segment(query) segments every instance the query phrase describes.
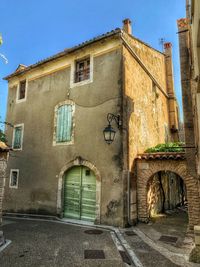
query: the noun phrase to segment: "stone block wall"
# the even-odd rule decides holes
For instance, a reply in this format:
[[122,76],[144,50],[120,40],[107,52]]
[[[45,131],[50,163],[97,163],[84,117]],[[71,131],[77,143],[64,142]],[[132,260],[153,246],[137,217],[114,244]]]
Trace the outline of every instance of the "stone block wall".
[[6,153],[4,153],[0,152],[0,225],[2,222],[2,207],[4,191],[5,178],[6,174],[7,160]]
[[182,94],[183,109],[184,117],[184,127],[185,137],[186,149],[186,157],[188,170],[190,174],[195,177],[197,176],[196,161],[195,135],[194,118],[193,110],[194,110],[192,98],[191,70],[191,53],[190,44],[189,23],[189,19],[181,19],[177,21],[179,33],[179,39],[180,61],[181,72]]
[[129,169],[133,171],[133,163],[138,153],[143,153],[148,148],[171,140],[169,124],[169,119],[168,100],[167,95],[166,80],[165,57],[162,53],[158,52],[137,40],[127,36],[126,37],[134,51],[150,71],[157,81],[162,86],[164,94],[162,93],[154,83],[151,78],[125,47],[123,48],[124,68],[124,80],[125,82],[124,87],[126,103],[128,138],[128,145]]

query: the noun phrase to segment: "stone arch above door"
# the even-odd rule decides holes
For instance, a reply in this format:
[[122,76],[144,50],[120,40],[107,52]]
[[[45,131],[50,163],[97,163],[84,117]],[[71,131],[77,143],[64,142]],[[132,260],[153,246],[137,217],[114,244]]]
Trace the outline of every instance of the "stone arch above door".
[[58,183],[57,202],[57,214],[60,215],[62,214],[62,207],[63,187],[63,177],[66,172],[71,168],[75,166],[83,166],[87,167],[94,172],[96,179],[96,217],[95,222],[96,224],[100,224],[100,213],[101,193],[101,178],[100,173],[94,164],[86,160],[81,158],[82,157],[77,157],[77,158],[65,164],[62,168],[59,174],[58,179]]
[[198,180],[190,175],[187,170],[186,160],[183,158],[179,158],[177,159],[174,154],[174,158],[163,158],[157,156],[157,158],[152,157],[150,158],[138,157],[137,162],[137,183],[138,217],[139,221],[147,221],[149,216],[148,214],[147,195],[147,184],[152,176],[160,171],[169,171],[175,173],[182,178],[186,186],[187,192],[188,204],[189,226],[192,229],[194,225],[200,224],[200,207],[199,188],[199,184]]

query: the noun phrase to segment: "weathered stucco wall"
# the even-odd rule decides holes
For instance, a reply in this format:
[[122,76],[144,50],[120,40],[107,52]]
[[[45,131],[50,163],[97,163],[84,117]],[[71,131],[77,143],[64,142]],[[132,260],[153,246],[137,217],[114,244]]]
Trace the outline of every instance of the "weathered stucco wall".
[[[94,55],[93,78],[93,82],[85,85],[70,88],[70,67],[61,70],[36,79],[31,79],[28,81],[27,100],[22,103],[16,104],[16,86],[10,86],[9,91],[7,120],[13,124],[24,123],[24,128],[23,151],[13,152],[14,157],[10,158],[8,165],[8,177],[11,168],[15,169],[19,169],[19,178],[18,189],[10,189],[7,180],[6,186],[5,201],[4,210],[11,212],[35,213],[52,214],[57,214],[57,206],[58,178],[62,168],[69,162],[79,157],[90,162],[96,167],[100,174],[101,184],[101,193],[100,222],[115,225],[123,225],[123,189],[122,172],[123,160],[122,158],[121,131],[117,131],[116,138],[113,144],[109,146],[105,143],[102,132],[107,124],[106,115],[110,112],[116,114],[121,113],[121,100],[120,96],[122,79],[121,74],[121,59],[122,61],[121,49],[116,48],[111,51],[100,53]],[[54,108],[60,102],[68,99],[74,101],[75,105],[75,124],[74,145],[53,146],[54,114]],[[91,51],[87,47],[86,51],[82,50],[75,54],[74,57],[81,57]],[[12,130],[8,129],[7,134],[10,144],[12,139]],[[105,41],[99,45],[102,50],[107,45]]]

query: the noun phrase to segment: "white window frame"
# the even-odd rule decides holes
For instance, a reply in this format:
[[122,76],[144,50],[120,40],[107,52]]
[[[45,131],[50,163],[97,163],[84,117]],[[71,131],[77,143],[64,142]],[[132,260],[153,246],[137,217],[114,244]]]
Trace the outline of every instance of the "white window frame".
[[[9,187],[9,188],[18,189],[18,185],[19,175],[19,169],[11,169],[10,172]],[[17,182],[16,186],[13,186],[11,185],[12,175],[13,172],[17,172]]]
[[[20,123],[22,124],[15,124],[13,128],[13,132],[12,143],[12,149],[15,151],[21,151],[23,147],[23,143],[24,131],[24,123]],[[14,148],[14,144],[15,134],[15,128],[17,127],[22,127],[21,142],[21,148]]]
[[[71,100],[66,100],[64,101],[59,103],[55,106],[54,113],[54,124],[53,141],[53,146],[71,145],[75,144],[74,143],[74,137],[75,121],[75,115],[74,117],[75,111],[75,103]],[[64,105],[71,105],[72,107],[72,125],[71,136],[71,140],[66,142],[56,142],[56,138],[57,124],[57,116],[59,107],[63,106]]]
[[[18,83],[17,88],[16,99],[16,103],[18,103],[25,102],[27,98],[27,93],[28,83],[28,79],[21,79]],[[24,81],[25,80],[26,81],[25,92],[25,97],[23,99],[19,99],[19,94],[20,86],[20,82]]]
[[[70,82],[70,86],[71,88],[75,87],[80,86],[94,82],[93,81],[93,56],[94,55],[90,54],[88,55],[87,55],[83,57],[78,57],[73,60],[73,62],[71,62],[71,67]],[[90,77],[89,79],[78,82],[75,82],[75,76],[76,66],[76,62],[83,59],[87,59],[85,58],[90,58]]]

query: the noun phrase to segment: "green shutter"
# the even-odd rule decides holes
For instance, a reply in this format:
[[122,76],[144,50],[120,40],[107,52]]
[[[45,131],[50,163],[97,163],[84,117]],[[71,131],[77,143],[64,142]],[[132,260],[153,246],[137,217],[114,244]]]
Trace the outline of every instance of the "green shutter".
[[71,141],[72,133],[72,106],[70,105],[62,105],[62,106],[58,108],[57,115],[57,123],[56,138],[56,142],[64,142]]
[[14,132],[14,143],[13,147],[14,149],[18,149],[21,148],[22,131],[22,127],[20,125],[19,127],[15,127]]

